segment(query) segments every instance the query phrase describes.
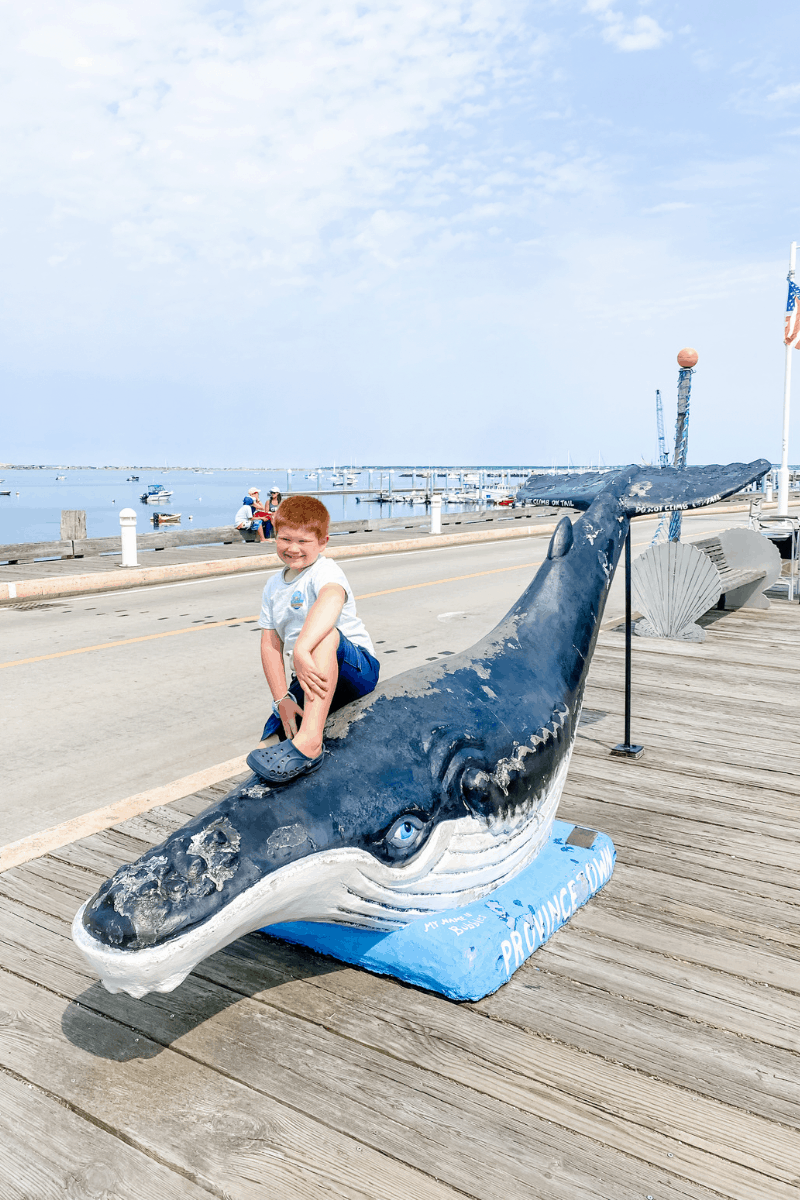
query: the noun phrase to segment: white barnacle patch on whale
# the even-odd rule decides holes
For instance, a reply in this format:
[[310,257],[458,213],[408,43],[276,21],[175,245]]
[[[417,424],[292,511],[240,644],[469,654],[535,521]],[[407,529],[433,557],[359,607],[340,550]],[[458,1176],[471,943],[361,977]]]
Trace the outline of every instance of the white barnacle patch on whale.
[[[165,878],[169,873],[169,860],[164,856],[156,856],[151,859],[124,867],[117,873],[113,898],[114,911],[123,917],[133,920],[142,931],[139,938],[140,945],[152,944],[156,938],[156,933],[170,900],[170,893],[176,895],[176,888],[166,889]],[[99,908],[106,898],[106,893],[102,888],[92,907]]]
[[273,831],[267,840],[267,846],[272,850],[290,850],[302,844],[309,838],[307,832],[301,824],[296,823],[288,826],[281,826]]
[[252,799],[261,799],[272,790],[265,784],[255,783],[243,791],[243,795]]
[[226,817],[221,817],[191,837],[187,849],[187,855],[200,857],[205,863],[205,874],[214,884],[217,891],[221,890],[224,882],[234,875],[241,838],[238,832]]

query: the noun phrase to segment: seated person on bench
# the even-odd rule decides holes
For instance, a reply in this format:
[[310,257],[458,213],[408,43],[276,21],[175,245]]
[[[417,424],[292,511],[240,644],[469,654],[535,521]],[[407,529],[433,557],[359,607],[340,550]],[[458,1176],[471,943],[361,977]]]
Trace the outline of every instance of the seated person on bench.
[[258,541],[266,541],[263,516],[255,516],[260,507],[259,492],[257,488],[251,488],[243,501],[242,505],[235,515],[235,527],[242,532],[251,531],[257,533]]

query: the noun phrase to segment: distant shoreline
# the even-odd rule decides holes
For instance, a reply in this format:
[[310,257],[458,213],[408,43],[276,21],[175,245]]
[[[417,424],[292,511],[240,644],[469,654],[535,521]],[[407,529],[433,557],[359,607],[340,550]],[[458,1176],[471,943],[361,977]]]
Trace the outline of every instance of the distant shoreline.
[[[87,470],[106,471],[138,471],[155,473],[180,471],[190,473],[223,472],[241,472],[260,473],[305,471],[306,467],[266,466],[238,466],[234,467],[202,466],[107,465],[101,466],[85,465],[0,463],[0,470],[55,471]],[[362,471],[385,471],[413,467],[421,476],[430,470],[451,472],[485,470],[525,471],[529,472],[537,470],[548,472],[556,470],[574,473],[585,470],[597,470],[597,467],[590,467],[579,464],[532,465],[499,463],[501,464],[468,464],[457,466],[450,464],[437,464],[426,467],[409,464],[351,466],[346,468],[320,467],[325,471],[339,470]],[[603,464],[602,471],[621,469],[631,464]],[[796,472],[800,469],[799,464],[789,464],[789,469]],[[780,463],[772,463],[773,468],[780,468]]]

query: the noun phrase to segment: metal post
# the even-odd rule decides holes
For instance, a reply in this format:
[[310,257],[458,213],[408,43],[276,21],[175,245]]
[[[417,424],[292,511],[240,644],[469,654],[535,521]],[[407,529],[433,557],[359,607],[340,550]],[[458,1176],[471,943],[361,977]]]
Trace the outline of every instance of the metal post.
[[431,497],[431,515],[430,534],[441,534],[442,496],[438,493]]
[[137,567],[137,535],[136,531],[137,521],[137,514],[132,508],[126,508],[120,511],[119,516],[121,531],[121,567]]
[[631,635],[631,529],[630,524],[625,543],[625,697],[624,720],[624,742],[613,747],[611,754],[615,756],[638,759],[644,754],[643,745],[632,745],[631,740],[631,652],[632,648]]
[[[778,474],[778,492],[777,515],[788,516],[789,494],[789,479],[788,456],[790,415],[792,355],[794,340],[785,343],[786,352],[785,363],[784,394],[781,465]],[[796,245],[794,241],[791,246],[788,279],[788,284],[791,294],[793,291],[793,283],[795,275]],[[788,298],[788,314],[790,311],[790,302]]]

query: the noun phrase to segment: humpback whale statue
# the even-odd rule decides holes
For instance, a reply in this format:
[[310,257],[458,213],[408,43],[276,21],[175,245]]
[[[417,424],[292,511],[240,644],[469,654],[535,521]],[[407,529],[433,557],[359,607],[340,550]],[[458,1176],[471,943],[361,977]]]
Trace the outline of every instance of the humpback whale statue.
[[73,939],[108,989],[137,996],[175,988],[201,960],[248,932],[285,922],[322,922],[387,933],[458,907],[474,905],[529,866],[549,839],[573,747],[588,670],[610,584],[632,515],[711,504],[763,475],[770,463],[684,468],[629,467],[615,472],[529,477],[518,498],[587,510],[573,525],[567,516],[558,523],[542,566],[522,596],[494,630],[467,651],[398,675],[328,718],[324,770],[273,788],[252,775],[221,800],[132,864],[121,867],[75,915]]

